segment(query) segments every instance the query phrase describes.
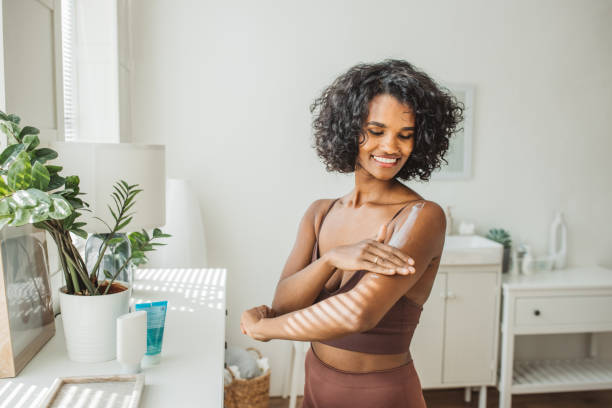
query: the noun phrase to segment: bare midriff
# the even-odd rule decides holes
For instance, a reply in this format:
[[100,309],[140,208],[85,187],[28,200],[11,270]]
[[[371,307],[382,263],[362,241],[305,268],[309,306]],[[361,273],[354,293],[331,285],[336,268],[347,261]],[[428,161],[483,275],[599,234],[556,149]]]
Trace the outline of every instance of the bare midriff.
[[318,342],[314,341],[311,343],[314,351],[321,361],[337,369],[352,372],[368,372],[395,368],[407,364],[411,360],[409,351],[397,354],[373,354],[353,351],[342,349]]

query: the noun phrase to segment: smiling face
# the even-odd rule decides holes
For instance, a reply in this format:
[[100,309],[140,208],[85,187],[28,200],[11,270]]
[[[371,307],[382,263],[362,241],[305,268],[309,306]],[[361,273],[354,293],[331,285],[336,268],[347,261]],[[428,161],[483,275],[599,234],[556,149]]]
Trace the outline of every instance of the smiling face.
[[401,103],[394,97],[388,94],[381,94],[374,97],[369,105],[369,113],[364,126],[363,133],[359,140],[359,150],[357,160],[357,165],[377,179],[390,180],[395,176],[407,161],[414,147],[415,123],[415,116],[411,107]]

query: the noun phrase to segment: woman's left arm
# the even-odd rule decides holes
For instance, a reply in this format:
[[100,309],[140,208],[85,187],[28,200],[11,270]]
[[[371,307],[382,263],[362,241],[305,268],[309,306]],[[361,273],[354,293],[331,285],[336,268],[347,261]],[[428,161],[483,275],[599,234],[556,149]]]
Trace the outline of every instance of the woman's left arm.
[[[375,327],[392,306],[418,282],[433,259],[441,255],[444,243],[446,223],[444,212],[439,205],[433,202],[426,202],[414,223],[404,237],[396,237],[402,244],[398,249],[414,258],[416,273],[409,275],[385,275],[367,272],[351,290],[332,296],[309,307],[276,317],[266,312],[269,308],[262,306],[245,311],[242,316],[241,326],[244,333],[259,341],[267,341],[271,339],[282,339],[304,341],[312,341],[329,340],[349,334],[365,331]],[[398,232],[402,233],[401,227]]]

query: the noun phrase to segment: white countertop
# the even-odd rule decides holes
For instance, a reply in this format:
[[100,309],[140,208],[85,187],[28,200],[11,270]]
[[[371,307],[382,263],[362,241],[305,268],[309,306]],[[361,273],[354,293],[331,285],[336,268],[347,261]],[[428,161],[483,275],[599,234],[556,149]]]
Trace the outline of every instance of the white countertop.
[[[137,303],[159,300],[169,300],[162,349],[162,359],[159,365],[144,369],[145,385],[140,406],[144,408],[165,407],[223,407],[223,374],[225,331],[225,293],[226,269],[141,269],[137,271],[132,300]],[[29,407],[41,398],[56,377],[117,374],[121,372],[119,364],[115,360],[102,363],[74,363],[67,358],[61,316],[56,317],[56,334],[15,378],[0,379],[0,408]]]
[[532,275],[512,275],[504,274],[502,284],[503,290],[509,290],[518,289],[522,290],[559,289],[600,289],[612,287],[612,270],[598,266],[589,266],[585,267],[575,267],[549,271],[551,272],[537,272]]

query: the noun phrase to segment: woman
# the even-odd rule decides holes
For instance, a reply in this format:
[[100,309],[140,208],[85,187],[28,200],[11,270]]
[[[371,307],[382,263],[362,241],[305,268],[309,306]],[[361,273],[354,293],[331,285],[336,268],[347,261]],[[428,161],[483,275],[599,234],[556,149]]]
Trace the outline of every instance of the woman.
[[355,185],[352,191],[340,198],[318,200],[310,205],[300,223],[297,239],[279,280],[271,308],[264,305],[245,311],[241,320],[241,331],[257,340],[286,339],[312,342],[306,357],[303,408],[320,407],[425,407],[420,382],[409,351],[409,345],[424,304],[429,296],[437,272],[444,243],[446,225],[444,212],[439,206],[398,181],[419,178],[427,182],[433,170],[439,167],[449,146],[449,139],[462,119],[463,106],[446,90],[406,61],[387,60],[380,63],[357,65],[335,80],[312,105],[315,148],[329,171],[355,172]]

